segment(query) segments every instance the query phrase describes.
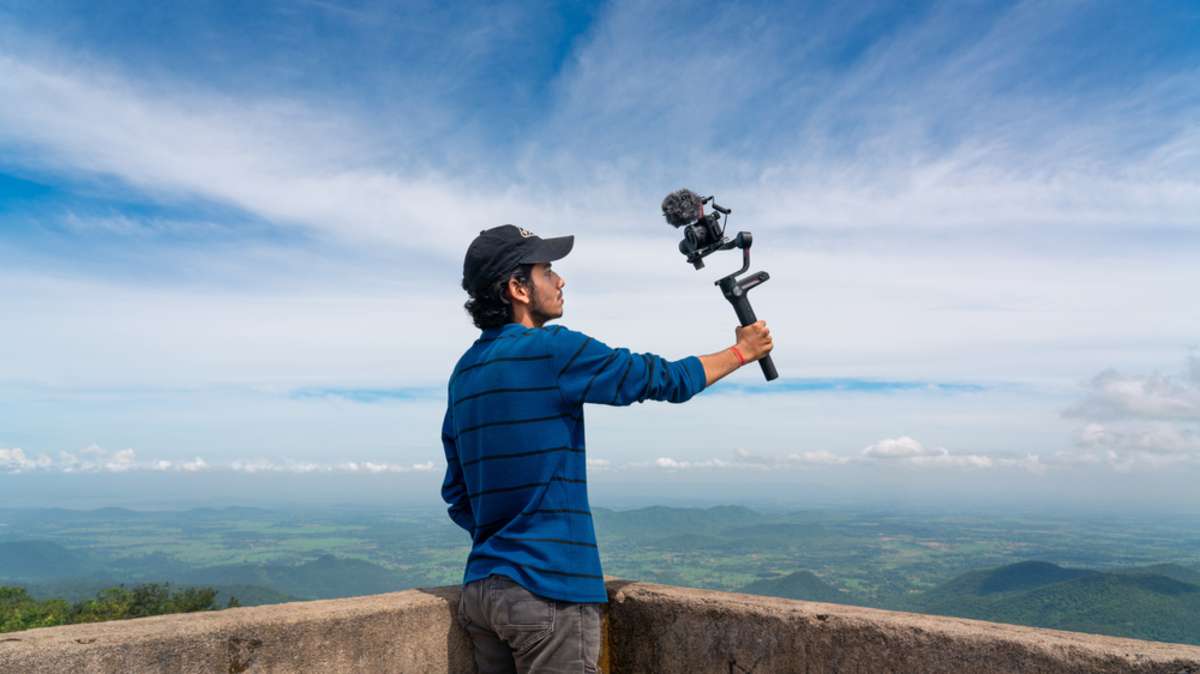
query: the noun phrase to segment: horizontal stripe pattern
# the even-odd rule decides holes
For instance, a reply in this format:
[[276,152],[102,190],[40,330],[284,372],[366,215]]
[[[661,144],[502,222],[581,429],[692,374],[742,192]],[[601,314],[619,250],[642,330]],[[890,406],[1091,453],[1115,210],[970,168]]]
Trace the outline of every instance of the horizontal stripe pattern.
[[[520,565],[525,568],[542,573],[571,577],[596,579],[603,580],[603,574],[590,574],[570,572],[529,565]],[[502,561],[508,560],[504,557],[482,553],[473,553],[468,557],[469,561],[484,559],[490,559]]]
[[541,487],[545,487],[553,482],[561,482],[573,484],[586,484],[586,479],[580,478],[555,477],[548,481],[530,483],[515,485],[504,487],[495,487],[478,491],[474,493],[468,492],[470,498],[476,498],[487,494],[508,492]]
[[464,402],[488,395],[492,395],[510,393],[527,393],[551,391],[557,390],[557,386],[540,386],[534,387],[500,388],[488,390],[466,396],[454,402],[455,407]]
[[566,418],[578,420],[578,416],[567,413],[537,417],[532,418],[504,419],[482,423],[466,427],[461,429],[455,439],[456,443],[465,434],[489,427],[498,426],[508,426],[524,424],[536,423]]
[[464,468],[481,462],[521,458],[529,457],[558,452],[572,452],[583,453],[586,451],[582,448],[560,447],[546,449],[486,455],[469,460],[460,462]]
[[669,363],[655,355],[610,348],[599,341],[561,326],[530,328],[515,323],[484,331],[458,362],[449,381],[442,435],[447,461],[442,491],[451,518],[472,535],[472,549],[464,575],[464,583],[495,573],[509,577],[536,594],[553,599],[576,602],[605,602],[606,596],[587,492],[583,402],[624,405],[649,399],[683,402],[704,387],[703,368],[695,357]]

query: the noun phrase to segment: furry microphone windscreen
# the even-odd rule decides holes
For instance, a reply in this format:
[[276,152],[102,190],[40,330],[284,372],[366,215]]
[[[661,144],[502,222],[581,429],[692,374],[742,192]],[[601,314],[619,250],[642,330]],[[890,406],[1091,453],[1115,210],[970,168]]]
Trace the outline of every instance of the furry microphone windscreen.
[[693,223],[703,217],[703,199],[697,194],[687,189],[680,189],[666,196],[661,204],[663,214],[669,224],[675,227],[679,227]]

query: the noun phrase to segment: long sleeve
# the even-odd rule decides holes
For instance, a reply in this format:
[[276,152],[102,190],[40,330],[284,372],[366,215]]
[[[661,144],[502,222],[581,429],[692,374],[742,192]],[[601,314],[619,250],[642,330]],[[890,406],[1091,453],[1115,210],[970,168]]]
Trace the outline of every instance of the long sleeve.
[[455,441],[455,433],[452,414],[452,403],[448,403],[441,434],[447,465],[441,493],[444,501],[449,505],[448,514],[455,523],[473,535],[475,527],[475,521],[468,492],[465,484]]
[[595,403],[622,406],[649,399],[677,403],[684,402],[705,388],[706,381],[703,366],[695,355],[673,362],[651,353],[634,353],[624,348],[612,348],[600,341],[560,326],[553,337],[555,365],[560,389],[567,404]]

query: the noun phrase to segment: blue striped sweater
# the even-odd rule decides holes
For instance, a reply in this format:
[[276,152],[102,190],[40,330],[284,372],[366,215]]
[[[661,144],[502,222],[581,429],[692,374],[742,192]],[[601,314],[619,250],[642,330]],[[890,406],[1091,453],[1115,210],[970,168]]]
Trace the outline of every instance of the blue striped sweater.
[[623,406],[649,399],[681,403],[705,388],[705,370],[696,356],[670,362],[654,354],[637,354],[623,348],[614,349],[583,334],[563,327],[529,328],[514,322],[501,327],[485,330],[456,364],[448,386],[448,402],[442,433],[447,465],[442,491],[452,520],[471,534],[473,545],[466,564],[464,584],[495,574],[506,576],[537,595],[569,602],[605,602],[606,595],[587,493],[583,402]]

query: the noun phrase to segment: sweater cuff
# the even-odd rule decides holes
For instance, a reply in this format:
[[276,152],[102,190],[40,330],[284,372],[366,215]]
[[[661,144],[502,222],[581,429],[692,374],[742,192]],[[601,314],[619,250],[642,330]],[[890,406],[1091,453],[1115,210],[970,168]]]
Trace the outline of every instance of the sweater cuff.
[[691,356],[684,359],[685,368],[692,386],[692,395],[703,391],[706,387],[706,376],[703,364],[697,356]]

